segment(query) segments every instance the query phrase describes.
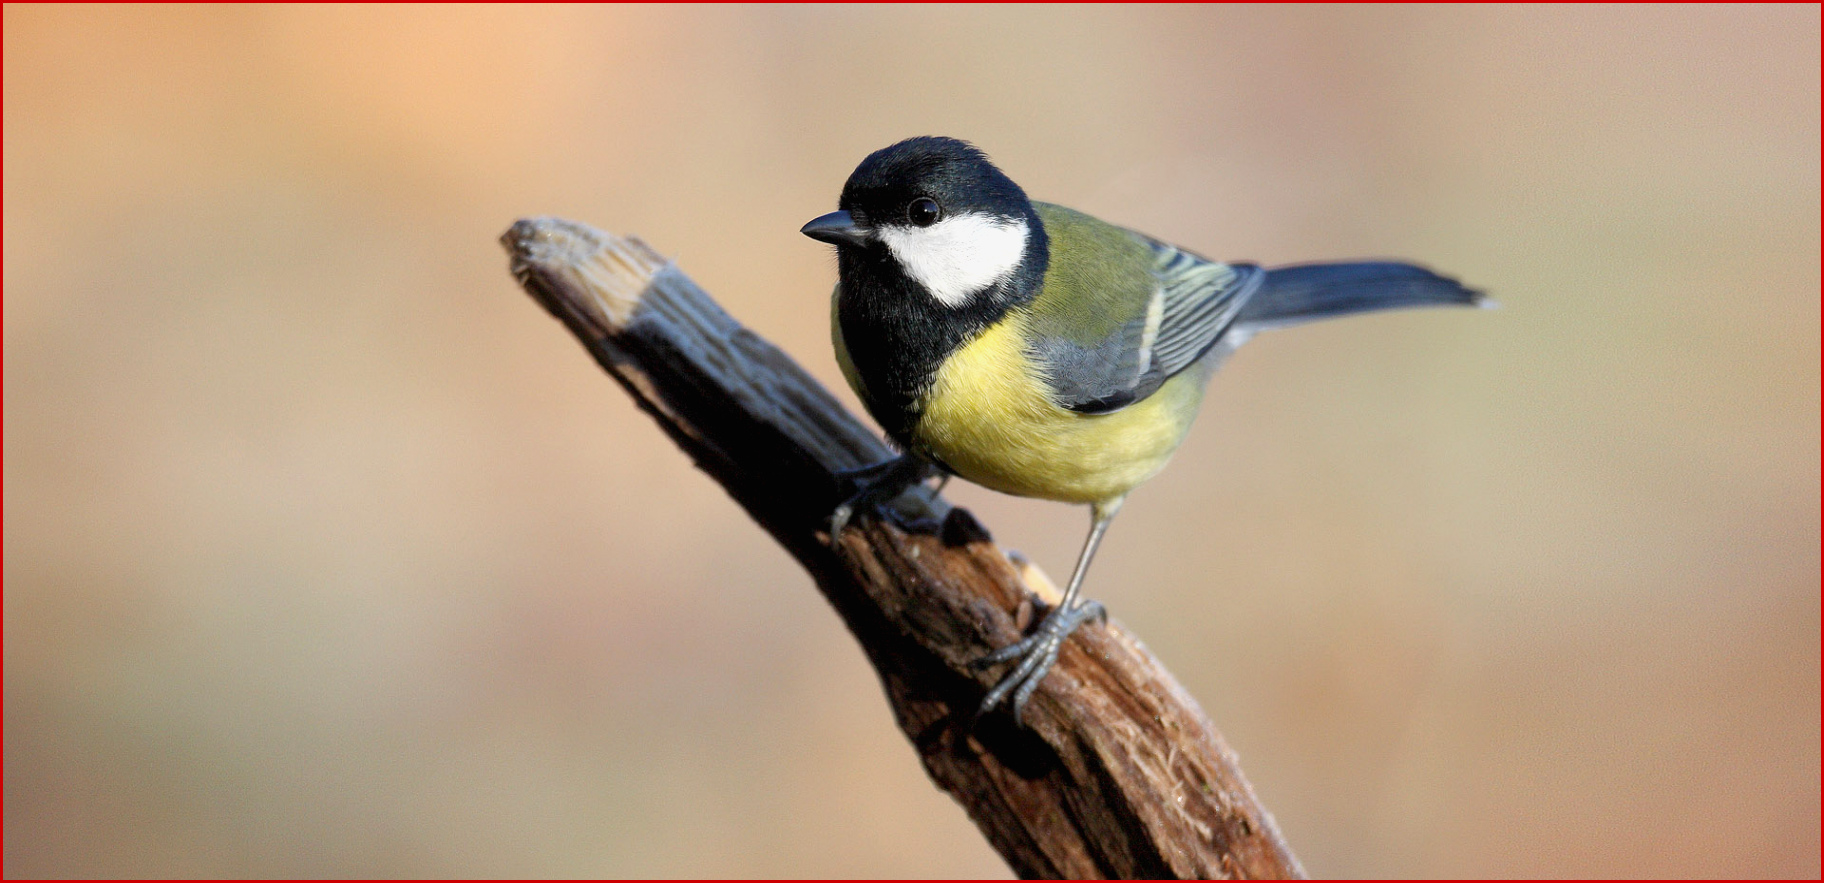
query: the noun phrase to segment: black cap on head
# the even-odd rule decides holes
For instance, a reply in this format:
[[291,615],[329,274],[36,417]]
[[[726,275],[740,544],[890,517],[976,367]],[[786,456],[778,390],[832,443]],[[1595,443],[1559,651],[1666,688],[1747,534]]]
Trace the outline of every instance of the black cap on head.
[[963,141],[949,137],[923,136],[902,141],[868,155],[856,168],[845,185],[838,207],[852,214],[858,222],[870,225],[916,223],[907,219],[908,211],[918,212],[913,203],[922,198],[934,200],[944,216],[972,212],[1021,219],[1032,217],[1032,207],[1024,191],[995,166],[980,150]]

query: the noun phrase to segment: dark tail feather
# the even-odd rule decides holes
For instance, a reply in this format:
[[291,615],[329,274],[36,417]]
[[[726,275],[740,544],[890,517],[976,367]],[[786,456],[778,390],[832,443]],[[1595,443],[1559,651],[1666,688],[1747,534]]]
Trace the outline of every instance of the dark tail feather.
[[1350,262],[1296,265],[1269,269],[1264,285],[1243,307],[1234,324],[1254,330],[1373,310],[1436,305],[1492,305],[1481,292],[1464,287],[1459,282],[1414,265],[1394,262]]

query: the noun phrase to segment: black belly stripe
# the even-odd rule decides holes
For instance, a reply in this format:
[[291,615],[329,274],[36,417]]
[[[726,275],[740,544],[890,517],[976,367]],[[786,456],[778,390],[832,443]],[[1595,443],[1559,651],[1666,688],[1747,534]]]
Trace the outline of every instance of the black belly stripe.
[[870,412],[894,440],[908,448],[920,415],[918,406],[944,360],[1006,312],[1011,304],[1025,300],[1016,293],[1028,274],[1022,273],[957,307],[944,307],[901,271],[883,246],[864,249],[842,249],[838,260],[842,282],[837,311],[845,348],[864,386]]

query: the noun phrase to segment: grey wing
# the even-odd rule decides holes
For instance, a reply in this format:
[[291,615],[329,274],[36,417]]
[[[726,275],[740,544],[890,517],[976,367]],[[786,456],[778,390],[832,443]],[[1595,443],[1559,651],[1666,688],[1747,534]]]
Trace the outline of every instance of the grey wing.
[[1250,298],[1262,287],[1267,273],[1254,264],[1213,262],[1164,243],[1154,243],[1156,259],[1155,274],[1161,281],[1161,317],[1157,337],[1152,346],[1151,369],[1160,375],[1160,382],[1186,368],[1202,356],[1228,331]]
[[1173,246],[1148,239],[1153,251],[1154,289],[1146,311],[1093,349],[1057,340],[1047,341],[1038,354],[1060,406],[1085,413],[1107,413],[1149,396],[1171,377],[1190,366],[1211,349],[1231,327],[1242,308],[1265,280],[1266,272],[1253,264],[1228,264],[1211,261]]

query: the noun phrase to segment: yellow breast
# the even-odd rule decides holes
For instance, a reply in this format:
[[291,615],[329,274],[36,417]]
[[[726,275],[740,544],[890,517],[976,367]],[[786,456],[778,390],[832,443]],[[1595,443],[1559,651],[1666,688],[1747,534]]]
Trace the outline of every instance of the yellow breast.
[[1194,370],[1178,374],[1145,399],[1113,413],[1093,415],[1072,411],[1052,403],[1047,385],[1024,354],[1023,333],[1026,315],[1017,309],[955,352],[938,370],[913,435],[918,446],[972,482],[1007,493],[1075,503],[1112,502],[1161,470],[1190,427],[1202,395],[1204,373]]

